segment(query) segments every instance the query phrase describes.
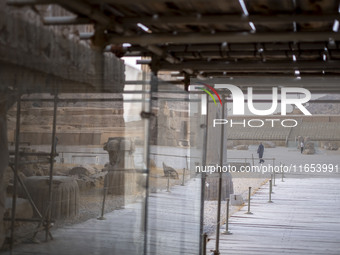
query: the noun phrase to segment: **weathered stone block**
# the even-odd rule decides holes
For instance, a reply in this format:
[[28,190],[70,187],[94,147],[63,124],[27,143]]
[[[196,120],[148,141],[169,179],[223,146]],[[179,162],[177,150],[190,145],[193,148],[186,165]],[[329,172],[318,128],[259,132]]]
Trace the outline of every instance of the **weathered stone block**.
[[[75,179],[71,177],[59,176],[53,176],[52,191],[52,201],[51,212],[52,218],[66,218],[75,216],[78,214],[79,206],[79,188],[77,183]],[[49,188],[49,176],[32,176],[25,179],[25,184],[34,202],[41,213],[45,214],[47,207],[48,209],[49,196],[48,192]],[[20,196],[25,197],[25,195],[22,191]]]
[[234,147],[236,148],[234,149],[239,150],[248,150],[248,145],[239,145]]

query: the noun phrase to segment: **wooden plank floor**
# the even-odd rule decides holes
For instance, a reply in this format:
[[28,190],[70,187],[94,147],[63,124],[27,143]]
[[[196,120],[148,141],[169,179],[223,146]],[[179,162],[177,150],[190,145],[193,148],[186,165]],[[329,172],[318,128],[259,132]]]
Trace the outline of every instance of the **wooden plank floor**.
[[[42,255],[85,255],[89,254],[94,255],[120,254],[129,255],[138,255],[143,254],[144,246],[144,200],[137,203],[126,205],[124,209],[114,211],[104,215],[106,220],[91,219],[85,222],[78,224],[57,229],[52,231],[54,240],[46,243],[34,244],[30,243],[22,244],[14,249],[12,255],[23,255],[27,254]],[[200,179],[195,180],[191,180],[184,186],[175,186],[171,188],[171,192],[162,191],[158,193],[151,193],[149,200],[148,235],[148,254],[162,255],[185,254],[198,254],[199,246],[199,227],[200,217],[199,213],[200,193]],[[1,252],[1,254],[11,254],[8,252]]]
[[190,181],[186,186],[175,186],[171,189],[171,193],[161,192],[163,193],[153,193],[150,196],[149,211],[149,224],[148,237],[149,241],[148,254],[157,255],[189,254],[196,255],[199,253],[200,207],[200,179]]
[[[251,209],[252,215],[246,214],[247,208],[246,206],[230,218],[230,223],[229,228],[233,235],[221,235],[220,240],[220,254],[225,255],[229,254],[238,255],[255,255],[296,254],[340,255],[340,178],[305,178],[301,179],[293,178],[286,178],[285,182],[277,181],[277,186],[274,187],[272,197],[273,203],[268,203],[268,184],[261,187],[251,200]],[[212,237],[207,246],[207,254],[215,248],[215,238]],[[222,226],[221,230],[225,231],[225,226]]]

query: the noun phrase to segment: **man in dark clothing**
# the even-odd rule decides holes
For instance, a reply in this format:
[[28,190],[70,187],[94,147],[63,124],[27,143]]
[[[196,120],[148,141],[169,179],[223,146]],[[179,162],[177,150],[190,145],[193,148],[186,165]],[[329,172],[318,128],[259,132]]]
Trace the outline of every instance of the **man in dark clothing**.
[[264,147],[262,143],[263,142],[261,142],[257,150],[257,152],[259,155],[260,163],[259,161],[260,165],[262,163],[264,163],[263,156],[264,151]]

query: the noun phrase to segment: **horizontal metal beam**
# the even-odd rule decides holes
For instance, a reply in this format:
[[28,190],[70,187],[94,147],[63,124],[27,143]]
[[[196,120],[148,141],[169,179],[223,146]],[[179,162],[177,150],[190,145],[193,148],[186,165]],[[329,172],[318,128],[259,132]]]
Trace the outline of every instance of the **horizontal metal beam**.
[[[251,51],[251,52],[262,49],[265,51],[289,50],[293,50],[297,51],[302,50],[324,50],[325,48],[330,49],[339,49],[336,44],[331,44],[327,41],[328,42],[303,42],[296,44],[292,42],[290,43],[257,43],[259,44],[253,43],[248,43],[238,44],[232,43],[224,45],[220,43],[210,44],[203,44],[181,45],[169,45],[163,49],[169,52],[186,52],[209,51]],[[140,50],[140,47],[136,46],[129,47],[134,51]]]
[[[214,84],[219,84],[223,83],[232,84],[241,88],[245,90],[250,86],[254,88],[254,93],[260,94],[264,91],[271,94],[272,92],[272,87],[277,87],[281,86],[286,87],[302,87],[310,90],[313,94],[340,93],[340,74],[337,76],[326,76],[322,75],[314,76],[301,76],[301,80],[297,78],[292,75],[283,76],[282,74],[272,75],[265,75],[236,75],[232,77],[226,77],[207,78],[204,82],[211,85]],[[202,82],[201,80],[195,79],[191,79],[191,85],[198,81]]]
[[160,70],[182,70],[187,68],[191,68],[195,70],[206,71],[204,70],[221,71],[239,71],[243,72],[254,71],[269,71],[273,72],[278,70],[281,71],[297,70],[304,71],[310,70],[315,71],[325,71],[329,70],[330,71],[335,70],[340,71],[340,61],[296,61],[297,62],[289,61],[278,61],[256,62],[242,61],[236,62],[206,61],[191,61],[189,62],[184,62],[179,64],[173,65],[166,63],[159,63]]
[[[332,94],[340,94],[340,89],[327,89],[323,90],[319,89],[310,89],[306,87],[303,87],[307,89],[314,95],[319,94],[317,95]],[[273,93],[272,88],[268,88],[260,90],[260,89],[253,90],[253,94],[268,94],[272,95]],[[244,94],[247,94],[247,89],[241,89]],[[298,86],[286,86],[287,88],[292,87],[297,88],[295,87],[300,87]],[[203,92],[201,93],[196,93],[199,94],[204,94]],[[210,98],[209,101],[211,102],[213,102],[213,100],[210,101]],[[272,86],[275,87],[275,85]],[[310,102],[309,100],[308,102]]]
[[127,36],[122,36],[114,35],[110,36],[109,42],[115,44],[129,43],[142,45],[171,43],[178,44],[191,44],[214,43],[224,43],[222,42],[235,43],[278,42],[312,42],[327,41],[331,39],[336,40],[340,40],[340,33],[330,32],[297,32],[285,33],[281,32],[263,33],[234,32],[222,33],[217,33],[213,34],[209,33],[193,33],[179,33],[176,35],[165,33],[156,33]]
[[75,16],[61,16],[59,17],[44,17],[43,20],[44,25],[72,25],[89,24],[94,23],[94,21],[88,18],[79,17]]
[[146,65],[144,64],[151,64],[152,62],[152,60],[150,59],[140,59],[142,60],[138,60],[137,59],[136,64]]
[[223,24],[238,24],[243,22],[246,23],[252,22],[256,24],[257,23],[291,23],[295,22],[298,23],[302,22],[306,23],[311,22],[332,22],[336,19],[340,19],[340,14],[330,14],[326,15],[263,15],[252,15],[248,16],[236,15],[210,15],[180,16],[160,16],[156,15],[152,17],[129,17],[123,18],[119,20],[122,24],[130,25],[140,23],[147,25],[167,24],[176,25],[189,24],[193,25],[216,24],[214,23]]
[[56,2],[52,0],[7,0],[7,5],[16,6],[18,7],[30,5],[42,5],[55,4]]
[[[126,82],[125,80],[125,85],[144,85],[148,83],[148,81],[140,80],[127,80]],[[162,85],[177,84],[181,84],[181,81],[175,80],[160,80],[159,79],[158,84]]]
[[[320,103],[324,104],[326,103],[335,104],[339,104],[340,102],[340,100],[312,100],[308,101],[309,105],[311,103],[315,104],[313,103]],[[272,103],[272,100],[268,99],[270,100],[262,99],[255,99],[253,100],[252,101],[252,102],[257,103]],[[233,100],[225,100],[228,102],[233,102]],[[281,100],[277,100],[278,103],[281,103]],[[246,102],[248,102],[248,99],[243,100]]]
[[[227,58],[225,59],[232,58],[263,58],[277,58],[279,57],[284,58],[288,58],[292,59],[292,56],[295,55],[297,59],[302,58],[307,58],[309,59],[314,57],[318,57],[322,58],[322,57],[325,52],[323,48],[319,50],[304,50],[294,51],[290,50],[274,51],[267,51],[265,50],[261,52],[255,51],[252,52],[248,51],[210,51],[188,52],[179,52],[173,53],[174,56],[179,57],[203,58]],[[328,53],[332,57],[332,53],[340,56],[340,50],[329,50]]]
[[[154,5],[162,3],[180,2],[183,3],[183,0],[86,0],[89,2],[95,4],[103,3],[115,5],[132,5],[130,4],[136,5],[140,5],[144,6],[149,5]],[[199,0],[200,3],[211,3],[211,0]],[[215,0],[214,3],[225,3],[225,0]]]
[[[221,72],[216,71],[212,71],[204,72],[201,76],[208,78],[208,77],[221,78],[227,79],[231,77],[234,78],[245,78],[254,77],[252,78],[259,77],[257,78],[265,77],[263,78],[270,76],[275,77],[279,76],[280,77],[284,77],[297,79],[297,76],[295,76],[293,71],[289,69],[289,72],[285,73],[279,72],[281,73],[264,73],[260,72],[254,73],[249,72],[245,73],[235,72],[231,72],[219,71]],[[317,73],[310,73],[300,72],[302,73],[298,76],[304,78],[313,78],[311,77],[320,78],[320,77],[327,78],[340,78],[340,72],[338,73],[329,73],[329,72],[324,74],[323,75],[321,71]],[[316,86],[320,87],[320,83],[314,86]],[[179,74],[177,75],[180,77],[183,75]],[[176,74],[171,76],[176,77]],[[333,85],[336,86],[340,86],[337,84]]]
[[95,34],[92,32],[80,32],[79,35],[79,39],[82,40],[89,40],[94,37]]
[[[317,56],[321,57],[325,52],[324,48],[321,49],[317,49],[311,50],[307,49],[291,50],[264,50],[260,52],[255,50],[251,51],[242,51],[224,50],[204,51],[200,50],[194,51],[190,50],[178,51],[174,52],[163,50],[170,53],[176,57],[204,58],[237,58],[256,57],[261,58],[261,55],[266,58],[277,57],[291,57],[295,54],[298,60],[300,56],[304,58],[307,57],[313,57]],[[137,50],[132,50],[137,47],[127,48],[126,46],[125,51],[125,56],[150,56],[150,52],[146,51],[147,50],[141,48]],[[339,48],[334,50],[328,50],[329,57],[332,57],[333,55],[340,56],[340,52]],[[83,39],[85,35],[81,35]]]

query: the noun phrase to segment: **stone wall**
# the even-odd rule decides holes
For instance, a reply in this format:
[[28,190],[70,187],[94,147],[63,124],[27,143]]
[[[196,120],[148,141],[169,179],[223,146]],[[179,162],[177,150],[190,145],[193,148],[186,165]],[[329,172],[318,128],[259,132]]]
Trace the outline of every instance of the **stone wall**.
[[153,119],[151,123],[151,134],[152,144],[163,146],[189,146],[190,142],[190,133],[188,113],[188,104],[184,105],[184,110],[182,106],[178,106],[178,110],[173,107],[168,105],[171,104],[166,101],[159,101],[159,108],[152,110],[155,114],[156,118]]
[[[89,90],[113,92],[122,92],[124,81],[124,63],[112,54],[103,54],[98,50],[94,50],[85,42],[79,41],[78,36],[76,32],[68,31],[62,33],[52,26],[48,27],[42,25],[40,17],[29,8],[20,8],[8,7],[5,0],[0,0],[0,7],[0,87],[4,88],[8,86],[23,86],[25,90],[33,86],[36,90],[48,87],[46,83],[51,83],[52,87],[56,85],[67,88],[73,82],[80,83]],[[36,83],[41,84],[38,87]]]
[[[125,129],[125,125],[123,115],[123,111],[121,102],[106,102],[99,105],[106,108],[90,107],[85,103],[75,106],[71,104],[71,106],[58,107],[57,114],[57,129],[58,145],[101,145],[107,141],[108,137],[124,135]],[[45,102],[35,101],[40,107],[32,106],[32,102],[23,102],[21,114],[21,131],[20,142],[32,145],[46,145],[50,144],[51,140],[53,117],[53,108],[49,105],[44,107]],[[7,114],[8,122],[8,141],[14,145],[15,139],[16,108],[15,104]]]
[[[22,8],[8,7],[5,0],[0,0],[0,247],[4,240],[3,223],[5,188],[3,177],[4,172],[8,164],[8,151],[6,119],[10,104],[9,100],[19,89],[21,93],[46,92],[55,92],[80,93],[97,92],[122,93],[124,86],[124,63],[113,55],[108,53],[103,54],[99,49],[91,49],[87,42],[80,41],[77,33],[81,30],[65,31],[61,28],[42,26],[41,17],[30,8]],[[50,12],[54,10],[54,6],[45,6],[45,11]],[[11,137],[15,138],[12,132]],[[41,11],[39,6],[37,11]]]

